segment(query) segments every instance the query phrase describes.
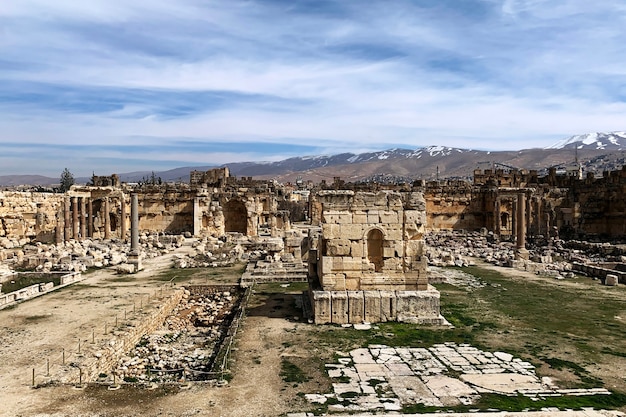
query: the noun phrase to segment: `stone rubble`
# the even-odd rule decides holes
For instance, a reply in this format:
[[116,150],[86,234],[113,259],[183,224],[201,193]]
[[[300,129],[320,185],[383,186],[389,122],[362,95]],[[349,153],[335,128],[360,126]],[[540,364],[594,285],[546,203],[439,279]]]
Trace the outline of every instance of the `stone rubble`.
[[[99,268],[115,266],[124,273],[123,265],[127,262],[130,249],[130,245],[119,240],[99,240],[85,239],[81,241],[73,240],[58,244],[45,244],[40,242],[32,243],[27,239],[26,243],[17,247],[12,246],[14,242],[8,245],[4,244],[4,249],[0,251],[0,274],[5,274],[5,270],[25,269],[40,272],[60,271],[65,272],[83,272],[90,268]],[[186,239],[181,235],[145,234],[140,235],[141,258],[152,258],[169,253],[173,248],[180,247]]]
[[536,376],[534,366],[505,352],[485,352],[466,344],[447,343],[436,344],[429,348],[391,347],[384,345],[371,345],[366,348],[355,349],[348,354],[337,352],[340,357],[337,364],[326,364],[326,370],[333,383],[333,394],[308,394],[304,397],[313,403],[328,404],[329,411],[336,412],[371,411],[396,411],[407,405],[419,403],[429,406],[440,407],[471,404],[480,398],[480,394],[489,392],[511,395],[521,394],[534,398],[565,395],[607,395],[611,393],[604,388],[567,390],[554,386],[549,379],[540,379]]
[[184,380],[205,380],[211,368],[218,344],[229,324],[229,318],[238,298],[229,291],[222,291],[201,295],[191,295],[190,291],[185,291],[181,303],[173,310],[171,315],[166,319],[162,330],[143,337],[136,347],[126,356],[122,358],[113,372],[120,377],[130,382],[174,382]]
[[570,278],[574,276],[573,263],[594,264],[606,262],[616,262],[620,263],[626,260],[626,256],[623,249],[614,245],[575,241],[564,241],[557,238],[545,239],[540,237],[527,243],[530,261],[517,261],[515,255],[515,242],[500,241],[494,233],[484,230],[477,232],[455,231],[441,231],[428,233],[424,238],[427,245],[426,254],[429,265],[437,267],[446,267],[450,266],[463,267],[475,265],[474,259],[479,259],[498,266],[519,267],[540,275],[548,276],[557,279]]

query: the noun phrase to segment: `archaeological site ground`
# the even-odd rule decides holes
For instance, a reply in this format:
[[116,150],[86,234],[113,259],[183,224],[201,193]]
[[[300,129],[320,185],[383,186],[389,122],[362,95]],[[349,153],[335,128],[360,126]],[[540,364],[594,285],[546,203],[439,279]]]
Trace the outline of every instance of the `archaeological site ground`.
[[626,406],[626,169],[607,173],[601,178],[538,173],[519,170],[476,171],[472,182],[446,180],[389,185],[330,182],[291,185],[231,176],[226,168],[192,173],[188,184],[124,184],[116,177],[94,177],[89,186],[73,186],[66,194],[0,190],[0,414],[8,416],[255,416],[469,414],[621,416]]

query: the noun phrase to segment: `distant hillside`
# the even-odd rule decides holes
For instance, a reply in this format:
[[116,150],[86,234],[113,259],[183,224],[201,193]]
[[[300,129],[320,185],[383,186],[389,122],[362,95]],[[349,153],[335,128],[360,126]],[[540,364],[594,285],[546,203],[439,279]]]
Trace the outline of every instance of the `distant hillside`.
[[[602,175],[603,171],[620,169],[626,162],[626,132],[611,132],[572,136],[544,149],[539,148],[516,151],[503,151],[495,152],[437,146],[432,146],[416,149],[394,149],[359,154],[347,153],[340,154],[296,157],[274,162],[248,162],[227,164],[232,174],[239,177],[251,176],[260,179],[275,179],[281,182],[293,182],[299,178],[316,182],[323,180],[332,181],[335,176],[347,181],[355,181],[373,179],[401,179],[405,180],[447,178],[471,178],[474,170],[497,167],[536,169],[543,175],[549,167],[562,167],[578,159],[583,166],[583,171]],[[48,186],[58,183],[59,179],[35,175],[17,175],[13,176],[0,176],[0,185],[11,186],[26,184]],[[154,175],[167,182],[175,181],[188,182],[191,170],[206,171],[216,166],[188,166],[165,171],[155,171]],[[119,174],[122,182],[137,182],[150,178],[153,171],[137,171]],[[77,183],[87,183],[91,178],[76,178]]]

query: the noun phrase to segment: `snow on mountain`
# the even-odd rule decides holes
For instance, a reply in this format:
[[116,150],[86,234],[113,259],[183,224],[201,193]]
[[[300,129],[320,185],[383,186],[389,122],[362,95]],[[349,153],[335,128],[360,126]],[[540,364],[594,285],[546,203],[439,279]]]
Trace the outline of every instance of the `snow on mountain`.
[[587,149],[610,150],[626,150],[626,132],[620,131],[607,133],[597,132],[580,135],[576,135],[559,141],[544,149]]

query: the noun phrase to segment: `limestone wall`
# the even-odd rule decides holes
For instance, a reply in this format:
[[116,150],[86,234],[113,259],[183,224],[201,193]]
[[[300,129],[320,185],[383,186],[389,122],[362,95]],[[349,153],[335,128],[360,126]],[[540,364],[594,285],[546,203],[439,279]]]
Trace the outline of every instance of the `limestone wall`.
[[20,240],[26,238],[46,242],[54,242],[55,230],[57,223],[57,214],[63,208],[64,194],[24,192],[0,191],[0,240]]
[[426,276],[423,238],[424,226],[426,222],[425,208],[426,204],[422,194],[416,192],[403,194],[391,191],[367,192],[355,192],[348,190],[322,191],[314,196],[315,202],[321,210],[322,233],[317,274],[322,288],[327,291],[385,289],[418,289],[418,281]]

